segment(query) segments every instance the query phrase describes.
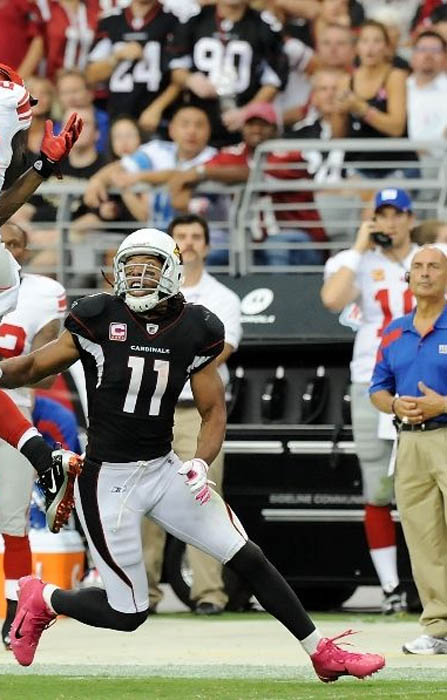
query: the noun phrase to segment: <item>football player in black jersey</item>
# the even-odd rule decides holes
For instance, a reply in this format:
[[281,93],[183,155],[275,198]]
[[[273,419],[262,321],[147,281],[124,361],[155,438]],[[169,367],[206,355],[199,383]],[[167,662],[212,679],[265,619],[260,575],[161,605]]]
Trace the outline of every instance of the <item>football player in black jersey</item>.
[[[221,447],[225,431],[225,398],[215,359],[224,348],[224,326],[217,317],[203,306],[186,303],[179,291],[182,278],[181,255],[171,236],[155,229],[142,229],[126,237],[114,258],[115,295],[100,293],[76,301],[65,323],[66,330],[59,339],[30,354],[1,362],[0,386],[15,387],[36,382],[67,367],[80,358],[86,375],[89,423],[85,464],[75,486],[76,509],[106,590],[92,587],[69,592],[30,576],[19,580],[19,603],[11,631],[11,647],[20,665],[31,665],[42,632],[59,613],[93,626],[131,631],[142,625],[148,614],[148,587],[141,546],[141,518],[145,515],[176,536],[210,554],[246,579],[261,604],[290,630],[310,656],[320,679],[331,682],[343,674],[364,677],[384,667],[383,656],[345,652],[330,639],[322,638],[291,588],[248,536],[232,510],[210,486],[206,471]],[[194,458],[182,464],[171,448],[174,409],[186,379],[190,379],[194,398],[202,420]]]
[[286,85],[288,76],[288,60],[283,48],[282,25],[274,16],[267,12],[260,13],[248,7],[248,0],[217,0],[216,5],[208,5],[184,24],[179,24],[168,47],[169,66],[172,71],[172,78],[180,87],[189,91],[192,103],[207,111],[212,127],[211,143],[217,147],[239,142],[240,134],[229,133],[239,131],[243,123],[242,107],[251,102],[272,101],[278,91]]

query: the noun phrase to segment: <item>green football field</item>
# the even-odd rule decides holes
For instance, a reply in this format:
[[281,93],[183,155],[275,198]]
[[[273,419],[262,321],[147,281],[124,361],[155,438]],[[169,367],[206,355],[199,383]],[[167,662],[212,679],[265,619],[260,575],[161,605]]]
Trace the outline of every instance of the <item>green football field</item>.
[[305,700],[339,698],[345,700],[360,700],[372,698],[408,698],[412,700],[439,698],[447,699],[447,682],[432,681],[378,680],[359,681],[352,679],[340,680],[333,684],[324,684],[318,681],[302,682],[294,680],[189,679],[185,678],[170,679],[160,677],[127,679],[96,677],[38,676],[32,675],[21,677],[11,676],[0,676],[0,700],[130,700],[136,699],[165,700]]

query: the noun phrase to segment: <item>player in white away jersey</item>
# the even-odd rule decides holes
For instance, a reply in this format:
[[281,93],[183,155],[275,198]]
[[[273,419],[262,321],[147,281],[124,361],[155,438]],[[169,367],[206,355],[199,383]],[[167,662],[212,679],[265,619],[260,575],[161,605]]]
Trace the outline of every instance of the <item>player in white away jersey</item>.
[[[67,464],[67,455],[62,453],[56,458],[60,463],[55,467],[51,451],[26,418],[18,414],[16,404],[29,419],[31,403],[29,391],[15,395],[16,405],[4,393],[0,393],[1,426],[0,455],[2,469],[0,495],[0,530],[3,534],[5,543],[4,566],[8,604],[7,617],[2,630],[4,645],[9,646],[8,633],[16,605],[16,581],[23,573],[31,571],[31,555],[26,530],[27,512],[32,483],[36,475],[26,455],[41,476],[50,471],[55,478],[58,494],[55,499],[46,488],[47,473],[41,484],[46,492],[50,529],[57,531],[66,517],[72,500],[72,480],[68,471],[75,471],[79,465],[71,467]],[[40,156],[23,175],[27,132],[32,120],[32,99],[19,75],[8,66],[0,63],[0,188],[9,187],[0,193],[0,225],[4,223],[54,170],[62,159],[67,156],[82,128],[82,120],[74,113],[60,134],[54,137],[51,121],[47,121]],[[63,288],[52,280],[27,276],[20,279],[18,265],[2,241],[0,233],[0,318],[4,317],[0,329],[0,357],[9,357],[27,352],[57,336],[59,321],[53,322],[63,313],[65,294]],[[60,301],[61,307],[55,316],[49,306],[50,298],[53,305]],[[7,228],[17,235],[14,225]],[[10,445],[17,447],[21,452],[15,450]],[[19,309],[14,310],[19,300]]]
[[[386,426],[381,416],[368,400],[368,389],[384,329],[395,318],[410,312],[415,302],[404,276],[418,247],[410,241],[410,231],[414,224],[411,199],[405,191],[390,187],[376,193],[374,220],[361,223],[353,248],[339,253],[327,261],[325,269],[325,281],[321,293],[323,304],[332,311],[340,311],[354,302],[359,306],[360,312],[351,365],[351,398],[353,433],[361,469],[365,502],[365,530],[371,556],[384,593],[382,609],[386,615],[406,609],[406,594],[400,587],[397,569],[395,527],[391,517],[390,506],[393,495],[393,481],[388,472],[392,449],[392,425]],[[389,439],[384,439],[387,432]]]
[[24,172],[24,156],[26,149],[26,132],[32,121],[32,105],[37,102],[30,95],[21,78],[15,71],[5,64],[0,63],[0,191],[5,187],[5,180],[12,179],[12,185],[0,193],[0,226],[7,221],[47,177],[57,172],[58,164],[67,156],[82,130],[83,121],[75,112],[71,115],[64,127],[58,135],[54,136],[52,122],[47,120],[39,157],[31,167]]
[[[2,632],[4,644],[8,645],[9,628],[15,613],[17,598],[17,582],[20,577],[31,573],[31,553],[28,535],[28,511],[35,472],[28,460],[18,451],[0,438],[0,528],[5,544],[4,568],[5,578],[5,594],[7,601],[7,616]],[[4,359],[26,354],[57,338],[66,308],[66,296],[64,287],[58,282],[45,276],[21,273],[16,307],[4,316],[0,323],[0,357]],[[7,223],[1,229],[2,240],[19,264],[24,262],[27,252],[27,235],[17,224]],[[24,388],[6,391],[27,419],[31,421],[32,399],[32,389]],[[47,389],[52,382],[51,378],[38,385]]]

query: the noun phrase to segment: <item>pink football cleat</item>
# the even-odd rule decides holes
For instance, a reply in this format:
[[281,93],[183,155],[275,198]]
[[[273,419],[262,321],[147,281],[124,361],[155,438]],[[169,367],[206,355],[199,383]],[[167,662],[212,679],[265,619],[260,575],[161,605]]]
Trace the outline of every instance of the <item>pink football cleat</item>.
[[28,576],[19,579],[19,596],[16,614],[10,631],[11,647],[15,657],[22,666],[29,666],[33,661],[36,649],[43,631],[49,627],[50,623],[56,619],[56,614],[49,611],[43,597],[42,593],[45,583],[36,577]]
[[364,678],[373,674],[381,669],[385,666],[385,658],[379,654],[363,653],[354,653],[340,648],[334,641],[343,637],[354,634],[353,630],[349,630],[333,638],[325,638],[321,639],[318,645],[317,650],[311,657],[314,668],[320,680],[324,682],[335,682],[340,676],[349,675],[359,678]]

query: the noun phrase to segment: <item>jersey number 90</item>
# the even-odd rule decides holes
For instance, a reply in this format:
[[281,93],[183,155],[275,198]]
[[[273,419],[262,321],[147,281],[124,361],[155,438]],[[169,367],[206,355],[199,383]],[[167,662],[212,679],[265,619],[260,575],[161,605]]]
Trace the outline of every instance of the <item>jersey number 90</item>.
[[194,47],[194,63],[198,70],[206,74],[212,83],[218,85],[223,74],[234,75],[234,85],[232,86],[234,94],[239,94],[243,92],[249,87],[251,75],[251,68],[253,52],[251,45],[247,41],[232,39],[225,45],[219,40],[212,37],[203,37],[197,41]]

